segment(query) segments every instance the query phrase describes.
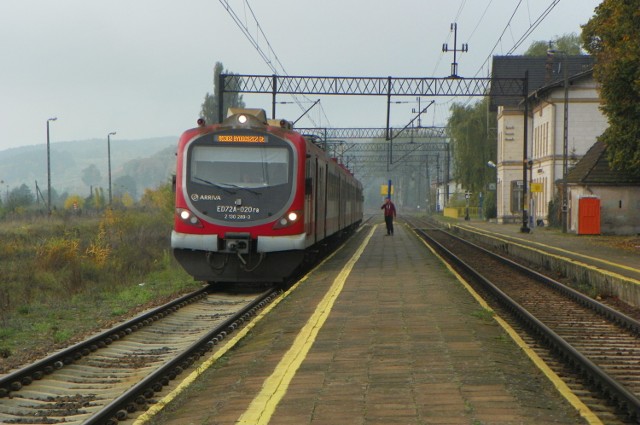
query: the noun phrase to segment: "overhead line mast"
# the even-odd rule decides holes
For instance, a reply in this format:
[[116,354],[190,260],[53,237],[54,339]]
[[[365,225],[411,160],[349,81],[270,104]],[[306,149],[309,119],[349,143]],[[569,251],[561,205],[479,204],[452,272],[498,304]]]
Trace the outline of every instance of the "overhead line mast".
[[447,52],[452,51],[454,56],[453,61],[451,65],[451,78],[459,78],[458,74],[457,52],[468,52],[468,44],[464,42],[459,50],[457,47],[457,23],[451,23],[451,29],[454,33],[454,45],[453,49],[449,50],[447,43],[443,44],[442,51],[446,53]]

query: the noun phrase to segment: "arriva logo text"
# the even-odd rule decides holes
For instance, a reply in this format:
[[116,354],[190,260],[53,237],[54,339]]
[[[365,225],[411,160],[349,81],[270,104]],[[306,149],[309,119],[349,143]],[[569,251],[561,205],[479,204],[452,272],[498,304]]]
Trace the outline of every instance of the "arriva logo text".
[[198,201],[217,201],[221,200],[221,196],[220,195],[208,194],[200,194],[194,193],[190,195],[191,200],[195,202]]

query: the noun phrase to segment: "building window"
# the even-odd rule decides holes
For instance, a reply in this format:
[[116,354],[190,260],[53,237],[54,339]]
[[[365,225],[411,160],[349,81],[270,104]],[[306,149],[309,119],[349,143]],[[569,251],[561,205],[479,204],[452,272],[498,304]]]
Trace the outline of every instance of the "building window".
[[511,203],[510,207],[513,214],[522,212],[523,194],[523,180],[516,180],[511,182],[511,191],[510,195]]

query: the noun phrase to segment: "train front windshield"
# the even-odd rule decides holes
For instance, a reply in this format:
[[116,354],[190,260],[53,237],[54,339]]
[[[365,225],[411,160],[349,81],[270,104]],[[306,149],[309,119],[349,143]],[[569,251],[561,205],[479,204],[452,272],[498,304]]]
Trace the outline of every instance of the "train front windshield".
[[292,199],[294,189],[294,150],[285,140],[271,137],[268,144],[246,143],[212,143],[205,141],[195,141],[189,150],[185,165],[187,165],[185,198],[194,212],[212,222],[230,224],[241,226],[259,224],[271,220],[284,214]]
[[205,146],[196,146],[193,150],[191,165],[191,182],[198,182],[209,181],[222,186],[229,185],[250,188],[260,188],[268,186],[277,186],[289,183],[289,153],[287,148],[281,147],[269,148],[262,146],[255,147],[217,146],[213,147]]

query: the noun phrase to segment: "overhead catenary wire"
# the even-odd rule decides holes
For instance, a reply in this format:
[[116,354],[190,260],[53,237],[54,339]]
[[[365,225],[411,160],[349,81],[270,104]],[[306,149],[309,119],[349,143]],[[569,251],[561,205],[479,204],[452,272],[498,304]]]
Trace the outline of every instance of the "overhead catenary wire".
[[[248,0],[243,0],[244,16],[240,16],[232,7],[229,0],[218,0],[222,5],[245,36],[267,64],[274,74],[289,75],[277,54],[275,52],[265,32]],[[507,22],[486,58],[476,71],[473,77],[477,77],[480,73],[489,75],[491,58],[498,47],[505,43],[505,34],[513,29],[513,21],[522,7],[523,0],[519,0],[514,6],[513,10]],[[513,41],[513,46],[507,54],[512,54],[535,30],[553,10],[560,0],[552,0],[550,5],[532,22],[528,0],[527,4],[529,26],[517,41]],[[482,23],[493,5],[497,6],[495,0],[489,0],[478,18],[469,36],[470,40],[481,28]],[[461,18],[468,3],[467,0],[461,0],[460,4],[455,15],[457,21]],[[302,102],[292,96],[302,112],[305,108],[302,104],[314,101],[309,99]],[[439,104],[440,108],[451,104],[455,99],[450,99]],[[321,103],[320,110],[328,122],[327,116]],[[444,55],[440,54],[436,67],[438,67]],[[452,37],[451,32],[447,33],[447,41]]]
[[[248,0],[243,0],[245,11],[245,15],[244,20],[239,16],[230,4],[228,0],[218,0],[222,5],[241,31],[256,50],[270,69],[276,75],[282,75],[287,76],[289,75],[269,41],[256,15],[250,5]],[[301,111],[305,111],[304,103],[315,102],[304,95],[305,102],[299,100],[297,96],[291,95],[295,103],[297,104]],[[247,22],[246,12],[247,8],[256,27],[256,35],[255,38]],[[329,123],[329,120],[321,103],[319,103],[320,109],[327,123]],[[267,52],[262,48],[260,44],[260,36],[265,41]],[[320,127],[311,117],[307,117],[315,127]]]
[[[507,52],[507,56],[513,54],[522,44],[544,20],[559,3],[561,0],[552,0],[551,4],[531,23],[530,21],[529,26],[521,36]],[[511,25],[514,18],[523,1],[524,0],[519,0],[519,1],[509,19],[502,32],[483,63],[481,65],[474,76],[477,76],[489,62],[497,47],[503,42],[503,38],[507,30],[511,29]]]
[[[553,0],[532,23],[529,10],[529,26],[520,37],[507,52],[506,55],[511,55],[520,47],[551,12],[555,7],[559,4],[560,0]],[[486,66],[487,71],[487,75],[490,75],[490,61],[497,47],[502,43],[507,30],[511,31],[513,21],[517,13],[523,2],[523,0],[519,0],[518,4],[515,7],[508,21],[497,40],[484,61],[480,66],[474,75],[474,78],[478,76]],[[464,104],[467,105],[472,99],[468,98]],[[474,34],[479,24],[479,22],[474,29]],[[493,0],[490,0],[487,9],[489,6]],[[484,12],[480,19],[481,21]]]
[[551,5],[548,6],[543,12],[530,26],[527,30],[515,44],[507,53],[507,55],[512,54],[541,23],[544,20],[560,1],[561,0],[554,0]]

